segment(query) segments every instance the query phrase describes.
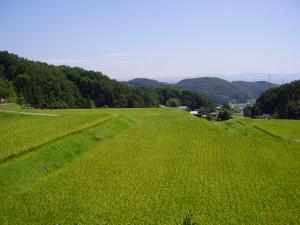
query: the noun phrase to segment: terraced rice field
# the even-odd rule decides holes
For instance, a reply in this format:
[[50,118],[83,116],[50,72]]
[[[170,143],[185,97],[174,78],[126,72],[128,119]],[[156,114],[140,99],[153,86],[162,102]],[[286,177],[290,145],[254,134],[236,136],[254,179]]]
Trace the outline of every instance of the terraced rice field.
[[243,121],[244,124],[251,125],[257,128],[263,129],[264,130],[268,132],[272,135],[278,136],[283,139],[292,141],[296,140],[300,140],[300,131],[299,133],[300,121],[298,120],[253,120],[249,119]]
[[[300,200],[299,195],[300,144],[287,141],[290,134],[276,133],[276,129],[269,130],[284,138],[269,137],[265,132],[255,134],[255,130],[249,125],[251,132],[245,135],[246,129],[240,130],[217,126],[211,122],[197,118],[181,110],[161,109],[116,109],[109,110],[76,110],[50,111],[76,120],[87,115],[98,115],[100,120],[110,115],[115,115],[111,119],[93,128],[65,137],[6,162],[0,164],[0,224],[153,224],[182,224],[182,219],[189,211],[193,216],[194,220],[200,224],[300,224],[299,211]],[[34,121],[34,118],[26,116],[27,122]],[[16,119],[11,117],[5,120],[12,122]],[[11,129],[11,138],[17,137]],[[299,128],[295,128],[294,132],[299,133]],[[36,130],[42,129],[34,125]],[[268,124],[264,128],[272,126]]]
[[219,125],[229,131],[240,134],[249,135],[253,137],[255,136],[259,138],[276,138],[281,139],[287,141],[295,142],[300,141],[300,120],[279,120],[271,119],[273,120],[261,119],[238,119],[240,118],[232,120],[226,121],[220,124]]
[[0,112],[0,131],[1,135],[0,144],[0,161],[3,161],[21,154],[26,151],[31,150],[41,145],[70,134],[91,127],[113,116],[114,115],[106,113],[98,114],[91,114],[87,113],[77,116],[74,114],[69,114],[63,113],[57,114],[53,113],[44,115],[56,115],[54,116],[49,116],[20,114],[12,113],[14,111],[9,111],[5,112]]

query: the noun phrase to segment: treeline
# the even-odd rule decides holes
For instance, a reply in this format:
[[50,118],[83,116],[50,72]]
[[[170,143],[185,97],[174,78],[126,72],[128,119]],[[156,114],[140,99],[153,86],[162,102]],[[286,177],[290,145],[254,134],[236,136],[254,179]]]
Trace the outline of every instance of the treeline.
[[271,114],[273,118],[292,119],[300,119],[300,80],[291,83],[280,86],[279,87],[270,89],[263,93],[257,100],[254,106],[245,110],[245,111],[253,117],[259,116],[263,114]]
[[104,75],[100,72],[90,71],[77,67],[59,66],[49,65],[45,63],[28,60],[17,56],[6,51],[0,51],[0,98],[4,98],[13,101],[13,99],[22,104],[26,104],[38,108],[80,108],[103,107],[157,107],[161,104],[165,104],[170,98],[175,98],[179,100],[180,104],[185,104],[191,107],[213,107],[212,103],[206,97],[193,92],[183,90],[179,88],[142,88],[132,87],[118,82]]
[[171,106],[184,105],[189,107],[192,109],[198,109],[202,107],[205,107],[209,109],[209,111],[213,111],[215,107],[215,106],[207,96],[191,91],[183,89],[179,87],[169,86],[160,86],[155,89],[159,98],[159,102],[164,105],[173,107]]

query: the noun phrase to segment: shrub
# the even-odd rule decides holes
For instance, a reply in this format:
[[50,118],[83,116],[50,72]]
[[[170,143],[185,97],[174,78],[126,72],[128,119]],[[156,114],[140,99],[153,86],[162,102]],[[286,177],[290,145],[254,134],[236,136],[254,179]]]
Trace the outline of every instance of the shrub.
[[179,99],[173,98],[171,98],[166,101],[166,106],[171,107],[178,107],[180,103],[179,104]]
[[193,217],[191,213],[189,212],[184,216],[183,221],[181,224],[184,225],[197,225],[197,224],[193,219]]
[[231,115],[229,111],[224,109],[223,110],[219,112],[218,119],[222,120],[220,121],[229,120],[231,117]]

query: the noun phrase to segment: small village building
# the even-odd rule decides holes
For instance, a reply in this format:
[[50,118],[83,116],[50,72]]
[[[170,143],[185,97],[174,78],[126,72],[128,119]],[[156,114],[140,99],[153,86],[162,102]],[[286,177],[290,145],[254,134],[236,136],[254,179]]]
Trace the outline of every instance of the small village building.
[[4,98],[0,98],[0,104],[2,104],[6,103],[6,100]]
[[191,111],[189,112],[193,115],[197,115],[196,116],[198,115],[198,111],[192,110],[194,111]]
[[233,112],[236,113],[241,113],[242,111],[242,109],[238,106],[234,106],[233,108]]
[[262,118],[265,119],[271,119],[272,118],[271,114],[262,114]]
[[210,115],[211,119],[216,120],[218,117],[219,113],[217,112],[212,112],[208,115]]
[[188,106],[179,106],[179,108],[184,110],[188,111]]

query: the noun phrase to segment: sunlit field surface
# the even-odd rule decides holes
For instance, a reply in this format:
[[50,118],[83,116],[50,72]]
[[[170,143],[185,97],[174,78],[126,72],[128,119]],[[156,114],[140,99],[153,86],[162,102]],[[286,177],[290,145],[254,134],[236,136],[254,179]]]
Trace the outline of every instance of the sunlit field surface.
[[227,130],[236,133],[240,134],[249,135],[253,137],[255,136],[259,138],[274,138],[281,139],[286,141],[295,142],[300,142],[300,121],[298,120],[271,119],[243,119],[237,118],[237,119],[226,121],[216,125],[223,127]]
[[[291,122],[292,131],[280,121],[274,120],[266,121],[238,119],[238,123],[234,120],[216,126],[213,122],[197,118],[182,110],[170,109],[94,109],[90,110],[48,110],[43,112],[62,115],[54,118],[19,115],[2,115],[2,121],[11,121],[1,123],[1,132],[6,129],[10,131],[4,140],[23,138],[13,127],[20,123],[26,123],[32,132],[28,133],[24,132],[29,140],[37,139],[41,141],[66,129],[73,129],[103,120],[108,117],[114,116],[94,127],[62,138],[42,147],[0,164],[0,175],[1,185],[0,224],[175,224],[181,224],[184,216],[189,212],[193,215],[194,220],[200,224],[300,224],[299,213],[300,195],[299,190],[300,144],[289,140],[298,136],[300,127]],[[33,145],[33,141],[23,142],[12,142],[2,155]],[[48,125],[44,127],[50,131],[41,129],[42,121]],[[254,124],[262,129],[253,128]]]
[[13,157],[38,146],[45,143],[72,133],[92,126],[112,116],[111,114],[105,113],[96,113],[92,114],[88,113],[84,113],[79,116],[67,112],[62,112],[58,113],[54,112],[49,113],[41,112],[41,114],[20,114],[9,112],[0,112],[0,131],[1,135],[0,144],[0,161],[5,160],[8,158]]
[[247,119],[249,120],[244,120],[243,123],[247,125],[252,125],[257,128],[261,128],[261,129],[266,131],[285,140],[294,141],[300,141],[300,120],[282,120],[284,119],[276,120],[265,120],[267,119],[261,120],[255,120]]

